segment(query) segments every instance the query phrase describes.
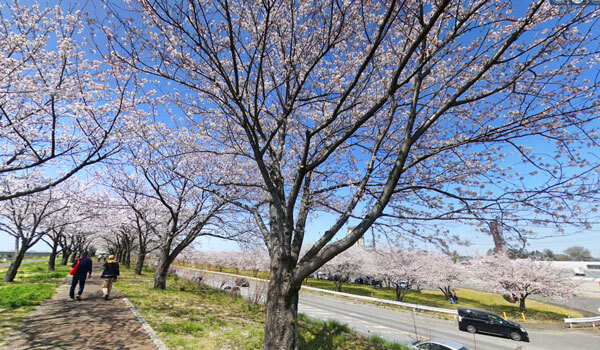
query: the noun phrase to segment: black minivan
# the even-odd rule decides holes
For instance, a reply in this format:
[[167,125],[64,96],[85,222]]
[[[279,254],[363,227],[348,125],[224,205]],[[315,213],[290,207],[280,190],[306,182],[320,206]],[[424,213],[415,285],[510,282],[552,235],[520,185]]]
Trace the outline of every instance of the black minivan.
[[488,311],[464,308],[458,308],[459,330],[474,333],[479,332],[499,335],[511,338],[516,341],[522,341],[529,342],[528,332],[519,324],[515,322],[508,321],[497,315]]

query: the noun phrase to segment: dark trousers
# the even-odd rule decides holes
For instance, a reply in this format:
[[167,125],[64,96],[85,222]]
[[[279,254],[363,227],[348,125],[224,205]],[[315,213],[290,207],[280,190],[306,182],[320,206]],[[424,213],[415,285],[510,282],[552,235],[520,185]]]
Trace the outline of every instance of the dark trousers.
[[77,283],[79,283],[79,286],[78,295],[81,295],[83,291],[85,284],[87,275],[77,275],[77,274],[73,276],[73,277],[69,294],[70,298],[72,299],[74,298],[74,294]]

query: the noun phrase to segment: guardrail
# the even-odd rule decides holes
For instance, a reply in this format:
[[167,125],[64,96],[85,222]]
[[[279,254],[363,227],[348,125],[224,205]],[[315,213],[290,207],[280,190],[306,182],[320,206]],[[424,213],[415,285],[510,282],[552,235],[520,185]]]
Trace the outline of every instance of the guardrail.
[[597,317],[579,318],[564,318],[564,323],[569,323],[569,327],[572,328],[572,324],[575,323],[592,323],[592,326],[595,327],[596,323],[600,324],[600,316],[595,316]]
[[[321,289],[312,287],[302,286],[301,289],[308,290],[340,296],[346,297],[358,300],[362,300],[393,305],[409,308],[436,312],[457,315],[457,310],[433,307],[424,305],[414,304],[371,297],[357,295],[353,294]],[[265,282],[269,282],[268,280],[252,277],[228,273],[204,270],[200,269],[181,267],[178,266],[178,268],[215,274],[229,276],[239,278],[245,278]]]
[[302,289],[311,290],[319,292],[325,293],[357,299],[374,302],[381,303],[390,304],[404,307],[408,308],[424,310],[457,315],[457,310],[448,309],[408,303],[377,298],[357,295],[348,293],[338,292],[316,288],[310,287],[302,286]]

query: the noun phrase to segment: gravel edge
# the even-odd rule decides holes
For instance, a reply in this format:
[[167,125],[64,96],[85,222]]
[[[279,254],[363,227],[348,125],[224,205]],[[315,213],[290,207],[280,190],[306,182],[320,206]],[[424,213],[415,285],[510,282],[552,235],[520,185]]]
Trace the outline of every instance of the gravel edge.
[[145,319],[142,315],[128,299],[124,295],[122,298],[125,303],[136,317],[141,324],[143,328],[148,334],[152,340],[159,350],[169,350],[162,340],[160,340],[157,334]]

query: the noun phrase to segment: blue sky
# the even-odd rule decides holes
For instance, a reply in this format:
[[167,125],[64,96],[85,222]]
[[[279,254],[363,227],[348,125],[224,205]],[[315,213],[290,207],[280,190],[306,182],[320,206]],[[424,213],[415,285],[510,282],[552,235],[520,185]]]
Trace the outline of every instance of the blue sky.
[[[528,247],[531,250],[540,250],[548,248],[558,253],[571,246],[578,245],[584,246],[590,250],[594,256],[600,257],[600,228],[596,227],[594,229],[585,232],[570,235],[531,240]],[[451,234],[457,234],[465,239],[469,239],[473,244],[469,247],[453,247],[463,254],[470,255],[476,252],[484,253],[493,246],[492,238],[484,233],[478,231],[473,227],[456,224],[455,227],[449,228]],[[329,227],[331,223],[325,216],[321,217],[308,224],[307,231],[307,241],[313,241]],[[214,238],[212,239],[201,240],[201,249],[212,250],[232,250],[236,249],[234,244],[230,242],[225,242]],[[14,249],[14,239],[6,234],[0,232],[0,250],[4,251]],[[517,12],[522,11],[531,2],[527,1],[517,0],[512,3]],[[39,243],[32,249],[38,251],[43,251],[48,250],[47,244]],[[425,248],[434,249],[431,245],[424,245]],[[345,233],[345,229],[342,229],[342,233]]]

